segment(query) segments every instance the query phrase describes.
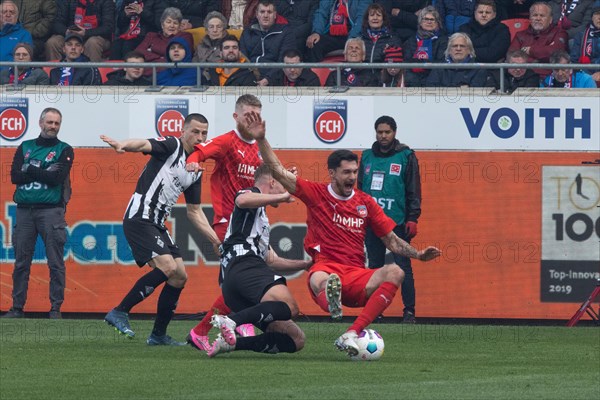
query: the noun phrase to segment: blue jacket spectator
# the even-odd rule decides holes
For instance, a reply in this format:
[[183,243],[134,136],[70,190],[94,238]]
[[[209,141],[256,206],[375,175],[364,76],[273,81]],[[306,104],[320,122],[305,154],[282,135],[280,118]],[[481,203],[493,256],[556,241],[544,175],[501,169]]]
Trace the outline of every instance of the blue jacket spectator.
[[312,29],[312,34],[308,37],[306,43],[307,49],[307,61],[312,62],[319,62],[331,51],[343,49],[348,38],[355,38],[361,36],[362,26],[362,20],[367,8],[372,2],[372,0],[322,0],[314,15]]
[[[596,83],[590,75],[580,71],[574,72],[572,68],[553,68],[551,74],[544,79],[540,86],[541,87],[556,88],[597,88]],[[570,64],[570,56],[565,50],[559,50],[550,55],[550,64]]]
[[25,43],[33,45],[32,35],[18,22],[19,11],[17,5],[11,1],[3,1],[0,6],[1,7],[0,34],[0,61],[13,61],[13,51],[17,43]]
[[[157,84],[164,86],[195,86],[197,82],[197,70],[194,68],[180,68],[176,67],[163,70],[157,76]],[[192,53],[191,48],[187,40],[182,37],[175,37],[170,40],[165,57],[166,57],[167,62],[184,63],[188,63],[192,61]]]
[[446,28],[446,31],[448,35],[458,32],[460,27],[471,20],[475,9],[475,0],[436,0],[435,5]]

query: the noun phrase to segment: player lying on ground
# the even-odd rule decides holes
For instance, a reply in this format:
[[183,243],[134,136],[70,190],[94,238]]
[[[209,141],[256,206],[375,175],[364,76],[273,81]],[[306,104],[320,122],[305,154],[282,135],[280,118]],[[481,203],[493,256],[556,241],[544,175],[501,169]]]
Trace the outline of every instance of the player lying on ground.
[[[269,246],[270,227],[265,208],[269,205],[276,207],[281,203],[293,202],[291,195],[274,179],[268,166],[262,165],[255,172],[255,182],[254,187],[239,191],[235,199],[235,205],[222,249],[220,281],[223,295],[226,304],[233,312],[226,316],[220,315],[213,315],[211,323],[221,331],[208,352],[209,358],[221,353],[236,350],[247,350],[266,353],[295,352],[303,349],[305,336],[303,331],[290,319],[298,315],[298,305],[287,287],[285,278],[276,273],[288,274],[307,269],[313,263],[301,260],[290,260],[278,257]],[[253,324],[265,332],[261,335],[236,338],[235,330],[237,326],[248,323]]]
[[264,162],[271,168],[274,178],[281,182],[286,190],[304,202],[307,208],[307,233],[304,244],[305,250],[313,259],[314,263],[309,271],[308,283],[312,299],[324,310],[330,312],[334,320],[342,317],[342,304],[351,307],[365,307],[345,333],[335,341],[335,347],[352,355],[358,354],[358,348],[355,341],[357,335],[390,305],[404,277],[403,271],[395,264],[389,264],[375,270],[365,268],[364,241],[367,225],[380,238],[388,249],[395,253],[423,261],[432,260],[441,254],[439,249],[432,247],[419,251],[393,233],[395,222],[384,214],[372,197],[354,188],[358,172],[358,156],[347,149],[334,151],[328,158],[328,169],[331,180],[329,184],[311,182],[296,176],[285,169],[265,138],[266,124],[258,113],[248,113],[248,130],[257,141]]

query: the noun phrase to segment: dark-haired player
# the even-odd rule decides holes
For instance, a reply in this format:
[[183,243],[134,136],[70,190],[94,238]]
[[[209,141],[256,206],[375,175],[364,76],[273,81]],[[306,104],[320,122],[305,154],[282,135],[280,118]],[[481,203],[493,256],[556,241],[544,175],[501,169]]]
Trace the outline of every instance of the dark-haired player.
[[270,166],[274,176],[286,190],[304,202],[307,209],[307,233],[304,244],[305,250],[313,259],[314,263],[309,271],[308,282],[312,298],[324,310],[330,312],[334,320],[342,317],[342,304],[351,307],[364,307],[349,329],[335,341],[335,347],[352,355],[358,354],[357,335],[390,305],[404,277],[404,272],[393,263],[376,270],[364,268],[365,258],[363,250],[366,228],[370,227],[391,252],[424,261],[438,257],[442,253],[437,248],[431,247],[418,251],[393,233],[395,222],[385,214],[372,197],[354,188],[358,173],[358,156],[348,150],[336,150],[328,157],[329,184],[312,182],[297,177],[283,167],[265,137],[265,123],[257,112],[248,115],[248,129],[256,140],[266,165]]
[[139,279],[117,307],[110,311],[105,317],[105,321],[121,333],[129,337],[136,335],[129,324],[128,313],[134,306],[150,296],[157,287],[165,283],[158,300],[157,314],[153,330],[147,340],[147,345],[183,345],[166,334],[167,327],[170,321],[187,278],[183,261],[177,246],[173,241],[164,223],[172,208],[176,203],[181,193],[185,196],[188,218],[197,229],[206,236],[215,247],[221,243],[200,207],[201,181],[201,171],[189,173],[186,169],[186,159],[196,145],[206,140],[208,129],[208,122],[202,114],[191,114],[186,117],[180,138],[170,137],[163,137],[151,139],[131,139],[118,141],[106,136],[100,136],[102,140],[115,149],[118,153],[131,152],[141,152],[151,156],[138,180],[135,191],[129,203],[124,217],[123,226],[124,232],[136,262],[140,267],[148,263],[153,269]]

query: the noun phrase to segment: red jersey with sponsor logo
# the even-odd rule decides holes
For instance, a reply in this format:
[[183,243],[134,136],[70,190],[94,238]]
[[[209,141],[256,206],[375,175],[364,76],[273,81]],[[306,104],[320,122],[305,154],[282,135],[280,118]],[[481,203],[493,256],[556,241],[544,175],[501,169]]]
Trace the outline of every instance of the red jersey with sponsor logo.
[[338,196],[333,190],[330,184],[312,182],[298,178],[294,195],[304,202],[307,207],[307,233],[304,243],[305,251],[312,257],[315,262],[324,261],[331,261],[346,265],[365,267],[364,243],[366,228],[370,227],[378,237],[384,236],[393,230],[396,224],[393,220],[385,215],[381,207],[374,201],[372,197],[361,191],[355,189],[349,197]]
[[213,224],[228,222],[234,207],[234,199],[238,190],[254,186],[254,173],[256,168],[263,163],[255,140],[245,141],[235,129],[229,132],[195,146],[195,151],[188,157],[187,162],[201,162],[211,159],[216,161],[215,169],[211,176],[211,195],[214,211]]

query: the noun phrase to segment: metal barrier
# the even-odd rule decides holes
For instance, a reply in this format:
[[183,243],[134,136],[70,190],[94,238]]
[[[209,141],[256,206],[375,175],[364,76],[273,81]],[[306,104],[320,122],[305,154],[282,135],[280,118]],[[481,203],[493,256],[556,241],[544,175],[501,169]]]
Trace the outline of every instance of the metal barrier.
[[[174,68],[197,68],[197,85],[189,90],[195,92],[202,92],[207,90],[207,86],[202,85],[202,74],[204,69],[217,68],[252,68],[265,69],[298,67],[303,68],[327,68],[336,70],[336,86],[331,88],[329,92],[344,92],[349,88],[341,86],[341,72],[343,68],[366,69],[380,69],[393,67],[401,69],[410,69],[414,68],[427,69],[487,69],[500,71],[500,92],[505,94],[504,79],[507,68],[544,69],[556,69],[593,70],[600,69],[600,65],[594,64],[558,64],[536,63],[468,63],[464,64],[444,63],[348,63],[344,62],[332,63],[300,63],[296,64],[276,63],[227,63],[223,62],[213,63],[145,63],[110,62],[63,62],[59,63],[55,62],[0,62],[0,67],[13,67],[17,76],[20,68],[37,67],[54,67],[61,66],[91,68],[113,68],[140,67],[152,69],[152,84],[145,91],[158,92],[163,88],[157,85],[157,69]],[[11,85],[13,90],[21,90],[23,85],[15,84]]]

